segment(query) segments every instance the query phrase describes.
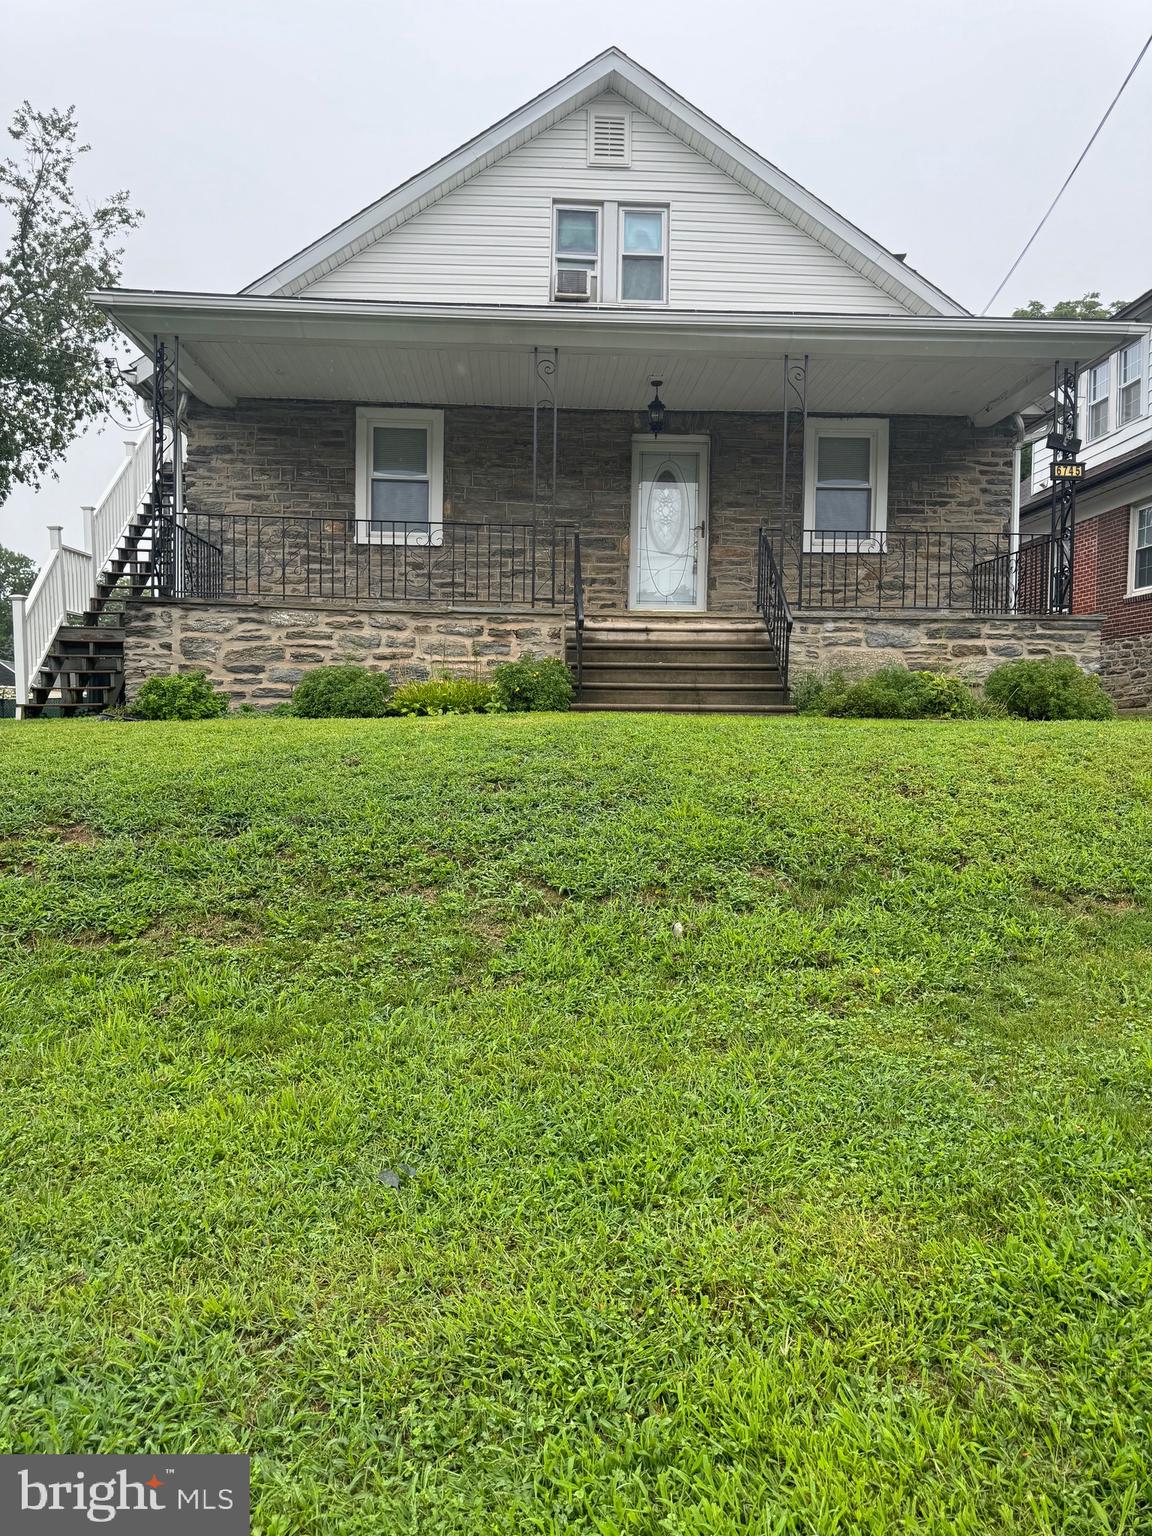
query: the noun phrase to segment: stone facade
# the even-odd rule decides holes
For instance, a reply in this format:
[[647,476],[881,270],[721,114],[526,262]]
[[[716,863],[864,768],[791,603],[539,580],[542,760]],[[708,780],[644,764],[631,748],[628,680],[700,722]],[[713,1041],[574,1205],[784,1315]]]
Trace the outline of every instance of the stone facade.
[[498,663],[525,655],[564,656],[564,615],[544,610],[518,614],[480,609],[456,610],[343,607],[288,602],[223,604],[183,601],[146,601],[129,605],[124,632],[125,679],[129,700],[149,676],[204,670],[214,685],[225,690],[233,703],[268,707],[288,698],[305,671],[320,665],[350,662],[388,671],[395,683],[442,674],[480,677]]
[[1152,709],[1152,631],[1142,634],[1114,635],[1102,639],[1101,681],[1121,709],[1144,710]]
[[[317,539],[325,540],[322,564],[329,585],[320,595],[338,599],[343,591],[371,595],[373,564],[396,558],[376,548],[349,546],[348,529],[355,515],[355,405],[339,403],[251,401],[225,411],[191,402],[184,492],[191,525],[218,543],[227,524],[219,514],[246,514],[242,550],[224,549],[230,588],[256,589],[256,573],[281,585],[285,595],[304,594],[304,523],[291,527],[284,551],[274,536],[254,555],[260,515],[324,520],[309,526],[314,567]],[[932,535],[947,529],[984,530],[991,536],[1006,530],[1011,496],[1011,433],[1001,428],[977,429],[963,418],[895,417],[890,420],[888,527]],[[710,441],[710,499],[708,545],[708,608],[716,613],[748,613],[753,609],[757,527],[781,523],[782,420],[779,413],[671,413],[667,435],[706,434]],[[559,410],[555,516],[579,528],[589,611],[618,612],[627,608],[632,495],[632,437],[646,431],[643,413]],[[445,520],[478,524],[532,521],[532,413],[513,409],[449,407],[444,412]],[[803,450],[801,424],[796,417],[789,443],[796,491]],[[401,552],[420,582],[427,553]],[[784,522],[799,535],[800,505],[791,497]]]
[[992,669],[1005,661],[1033,657],[1070,657],[1089,672],[1101,672],[1100,626],[1098,619],[1065,616],[1045,618],[1019,616],[983,617],[944,612],[877,612],[796,613],[790,651],[790,673],[792,681],[813,672],[837,669],[856,674],[889,664],[958,674],[975,683],[981,683]]

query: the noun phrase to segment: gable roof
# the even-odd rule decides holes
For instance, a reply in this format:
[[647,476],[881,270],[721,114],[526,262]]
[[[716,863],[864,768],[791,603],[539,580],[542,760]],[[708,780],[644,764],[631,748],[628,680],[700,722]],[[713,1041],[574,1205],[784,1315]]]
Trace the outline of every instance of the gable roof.
[[596,97],[611,90],[636,107],[917,314],[964,316],[967,310],[768,161],[762,158],[617,48],[609,48],[494,126],[371,204],[245,288],[243,294],[294,296],[314,281]]

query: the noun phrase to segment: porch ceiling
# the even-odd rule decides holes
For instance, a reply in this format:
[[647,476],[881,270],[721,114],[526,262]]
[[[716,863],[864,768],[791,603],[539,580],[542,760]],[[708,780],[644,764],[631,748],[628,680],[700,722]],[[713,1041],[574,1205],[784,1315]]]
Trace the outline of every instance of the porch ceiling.
[[1133,321],[1076,322],[815,316],[652,311],[605,314],[567,310],[333,303],[301,300],[109,291],[94,296],[125,333],[150,354],[153,336],[179,336],[185,386],[208,403],[223,405],[242,398],[305,399],[526,407],[532,404],[531,348],[559,348],[558,399],[561,409],[640,409],[648,400],[653,375],[664,380],[662,394],[671,411],[777,411],[783,407],[782,356],[809,353],[808,407],[811,412],[962,415],[986,425],[1030,404],[1049,389],[1055,361],[1087,360],[1149,329]]

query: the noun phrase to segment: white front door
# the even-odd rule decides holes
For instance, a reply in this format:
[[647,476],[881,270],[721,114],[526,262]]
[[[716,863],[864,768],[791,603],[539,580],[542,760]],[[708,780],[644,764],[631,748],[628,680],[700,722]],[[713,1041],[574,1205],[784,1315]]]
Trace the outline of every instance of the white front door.
[[656,441],[647,436],[633,441],[633,508],[630,571],[630,607],[650,611],[702,611],[706,606],[706,586],[708,439],[689,437],[666,437]]

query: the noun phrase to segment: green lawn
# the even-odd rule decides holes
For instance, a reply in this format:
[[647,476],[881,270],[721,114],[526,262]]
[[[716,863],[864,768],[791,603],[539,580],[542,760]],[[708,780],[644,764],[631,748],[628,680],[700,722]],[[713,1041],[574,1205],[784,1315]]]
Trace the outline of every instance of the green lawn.
[[0,1442],[4,1450],[251,1450],[257,1501],[254,1531],[331,1536],[594,1532],[601,1536],[1152,1531],[1152,914],[1152,722],[1050,726],[557,716],[345,722],[236,719],[196,726],[46,722],[0,726],[0,1008],[4,1029]]

